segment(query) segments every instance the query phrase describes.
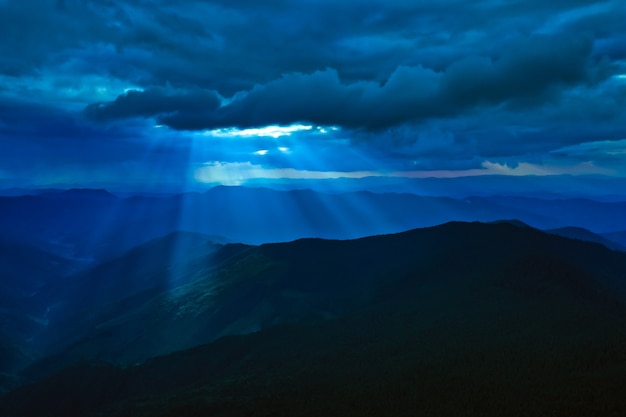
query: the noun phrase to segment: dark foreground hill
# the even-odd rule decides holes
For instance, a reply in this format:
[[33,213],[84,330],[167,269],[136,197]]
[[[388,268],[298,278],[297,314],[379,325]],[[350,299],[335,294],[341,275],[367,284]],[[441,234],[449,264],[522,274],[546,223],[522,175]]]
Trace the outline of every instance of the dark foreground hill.
[[[437,227],[350,241],[302,240],[290,243],[243,248],[211,272],[162,299],[146,304],[142,313],[107,323],[109,335],[129,335],[143,323],[145,331],[138,339],[127,339],[136,349],[144,339],[186,338],[189,331],[203,331],[216,340],[209,344],[149,360],[142,364],[125,366],[86,361],[33,384],[26,385],[0,398],[0,416],[261,416],[376,415],[516,416],[539,415],[564,416],[626,416],[626,255],[597,244],[568,239],[509,224],[452,223]],[[92,334],[76,347],[87,358],[99,346],[107,346],[104,334]],[[224,334],[252,332],[244,335],[219,337]]]

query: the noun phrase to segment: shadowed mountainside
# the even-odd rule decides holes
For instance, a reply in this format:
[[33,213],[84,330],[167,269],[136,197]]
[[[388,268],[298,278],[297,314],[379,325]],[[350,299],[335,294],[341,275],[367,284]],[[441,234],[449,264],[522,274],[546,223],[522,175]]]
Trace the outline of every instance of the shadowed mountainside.
[[[17,245],[11,245],[9,254],[18,253],[27,258],[10,257],[15,267],[11,270],[4,269],[2,297],[14,303],[4,302],[4,314],[13,318],[13,325],[4,329],[8,346],[28,348],[29,356],[20,362],[12,361],[10,367],[4,363],[1,372],[14,372],[23,366],[72,344],[75,340],[88,336],[109,320],[117,319],[136,310],[155,297],[183,285],[222,261],[221,257],[237,252],[244,245],[230,245],[226,248],[204,235],[185,232],[176,232],[139,246],[121,256],[73,274],[54,274],[55,270],[69,261],[34,249],[27,253]],[[12,291],[6,286],[13,281],[20,284],[18,289]],[[29,284],[28,276],[33,276],[34,283]],[[43,259],[38,263],[37,253]],[[26,322],[33,322],[27,327]]]
[[77,270],[81,265],[66,259],[26,245],[2,239],[0,243],[0,373],[13,372],[32,361],[35,354],[27,341],[46,324],[49,311],[47,303],[41,301],[38,297],[43,288],[61,280],[66,276]]
[[[125,368],[105,364],[81,363],[34,384],[17,389],[0,400],[0,411],[8,416],[81,416],[268,415],[466,415],[622,415],[626,410],[624,379],[626,368],[626,308],[626,254],[612,251],[598,244],[573,240],[510,224],[451,223],[437,227],[349,241],[301,240],[289,243],[240,248],[214,268],[177,289],[138,306],[136,314],[100,324],[98,333],[88,334],[65,354],[111,359],[122,338],[135,356],[143,347],[150,353],[150,340],[166,341],[200,333],[213,343]],[[247,335],[220,337],[227,334],[253,332]]]

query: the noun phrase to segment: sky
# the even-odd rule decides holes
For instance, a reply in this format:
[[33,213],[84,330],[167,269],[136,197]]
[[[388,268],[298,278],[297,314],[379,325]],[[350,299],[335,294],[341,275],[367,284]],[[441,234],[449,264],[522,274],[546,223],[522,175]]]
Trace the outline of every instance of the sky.
[[626,177],[626,1],[563,0],[394,1],[382,0],[218,0],[210,1],[158,0],[0,0],[0,187],[99,186],[112,189],[190,189],[218,184],[235,185],[280,181],[383,178],[387,179],[460,178],[499,175],[512,177],[556,175]]

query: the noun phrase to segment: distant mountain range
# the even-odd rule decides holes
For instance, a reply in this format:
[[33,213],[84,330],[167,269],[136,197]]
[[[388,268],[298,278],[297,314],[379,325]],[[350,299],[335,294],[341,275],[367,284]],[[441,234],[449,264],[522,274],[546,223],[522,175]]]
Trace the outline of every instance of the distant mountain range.
[[621,415],[626,409],[623,383],[626,335],[626,254],[597,244],[546,233],[518,222],[456,223],[354,240],[307,239],[257,246],[215,243],[198,234],[177,233],[155,240],[93,268],[46,284],[38,301],[57,302],[48,315],[48,324],[32,342],[43,358],[24,370],[20,377],[34,382],[0,397],[0,416],[109,416],[292,415],[462,415],[467,409],[478,410],[471,415]]
[[563,228],[545,230],[549,233],[584,241],[599,243],[610,249],[622,251],[626,251],[626,247],[619,243],[619,239],[616,235],[612,240],[609,233],[605,236],[593,233],[583,228],[575,227],[567,227]]
[[623,231],[619,232],[613,232],[601,234],[604,238],[616,243],[620,245],[621,247],[626,248],[626,231]]
[[209,235],[215,243],[240,242],[250,244],[287,241],[305,237],[336,239],[349,239],[379,234],[392,233],[454,221],[491,221],[513,217],[541,230],[574,227],[584,228],[609,240],[618,239],[622,247],[626,228],[626,202],[600,201],[581,199],[548,199],[505,196],[455,198],[418,196],[413,194],[378,194],[367,192],[333,194],[302,190],[280,191],[261,188],[229,187],[216,187],[202,194],[192,193],[161,197],[137,196],[121,198],[102,190],[47,191],[38,195],[0,197],[0,228],[3,238],[36,247],[76,261],[93,262],[118,256],[138,245],[179,230]]
[[[589,198],[600,201],[625,201],[626,178],[590,175],[562,175],[534,176],[487,175],[483,176],[443,178],[411,178],[380,176],[362,178],[288,179],[249,179],[243,186],[252,188],[265,187],[281,191],[301,190],[306,189],[324,193],[345,193],[367,191],[378,193],[403,193],[434,197],[465,198],[475,196],[491,196],[495,195],[518,196],[530,196],[534,198],[551,199]],[[112,188],[117,195],[126,196],[140,195],[157,197],[182,193],[181,186],[190,187],[194,184],[184,183],[168,187],[150,188],[138,191],[135,185],[132,190]],[[74,184],[56,184],[47,189],[13,188],[0,188],[0,196],[37,195],[48,192],[58,192],[72,188],[87,187]],[[204,193],[208,187],[219,186],[218,184],[196,184],[196,188],[185,190],[198,193]],[[92,185],[88,187],[109,189],[107,184]]]

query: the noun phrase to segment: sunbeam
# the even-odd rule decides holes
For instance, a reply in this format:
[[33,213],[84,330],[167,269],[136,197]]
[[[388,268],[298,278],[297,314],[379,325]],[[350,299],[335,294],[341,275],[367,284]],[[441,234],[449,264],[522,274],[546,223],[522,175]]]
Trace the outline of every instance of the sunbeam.
[[26,417],[287,416],[319,415],[416,416],[626,416],[626,326],[626,48],[624,0],[585,1],[366,1],[165,1],[0,0],[0,416]]

